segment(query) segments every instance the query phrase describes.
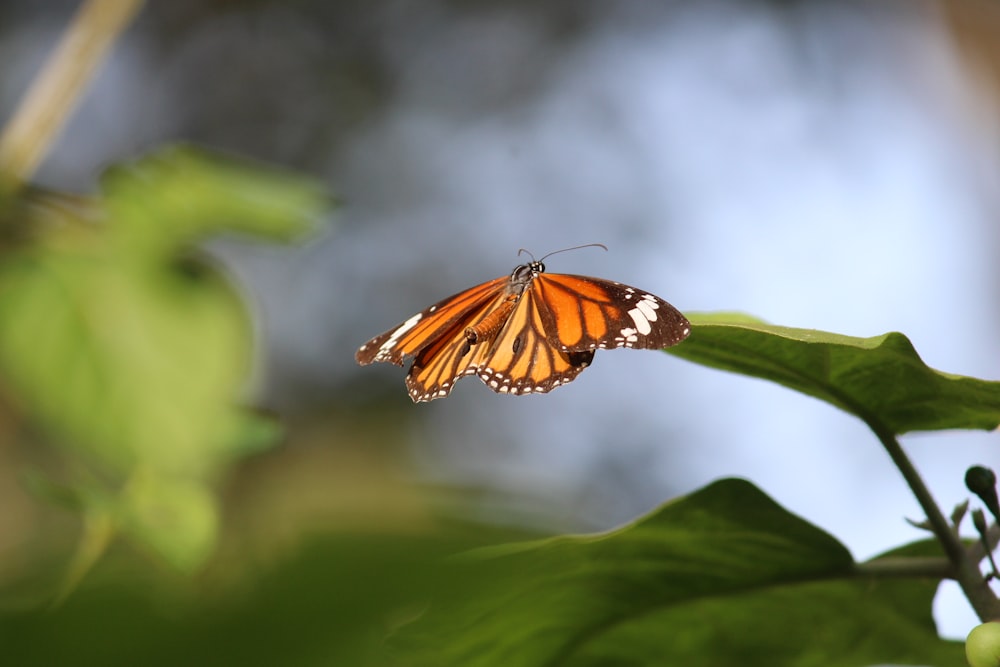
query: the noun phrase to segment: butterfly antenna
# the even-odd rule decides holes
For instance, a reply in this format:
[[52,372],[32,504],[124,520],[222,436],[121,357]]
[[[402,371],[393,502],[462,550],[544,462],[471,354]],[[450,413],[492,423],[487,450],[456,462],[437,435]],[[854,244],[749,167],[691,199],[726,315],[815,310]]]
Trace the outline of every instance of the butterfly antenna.
[[541,259],[536,260],[533,254],[528,250],[524,248],[520,248],[517,255],[527,254],[531,257],[532,261],[536,261],[540,262],[553,255],[556,254],[573,250],[591,247],[599,247],[608,252],[608,248],[604,244],[598,243],[589,243],[591,244],[586,244],[562,249],[551,252],[545,255]]
[[591,243],[562,249],[551,252],[543,256],[539,261],[543,261],[547,258],[555,254],[556,254],[573,250],[591,247],[597,247],[601,248],[606,251],[609,249],[603,244],[599,243]]

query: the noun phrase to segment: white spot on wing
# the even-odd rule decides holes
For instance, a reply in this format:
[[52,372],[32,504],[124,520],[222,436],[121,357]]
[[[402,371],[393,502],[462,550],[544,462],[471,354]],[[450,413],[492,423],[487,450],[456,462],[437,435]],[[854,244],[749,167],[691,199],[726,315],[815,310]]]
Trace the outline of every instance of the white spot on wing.
[[642,310],[638,306],[628,311],[628,314],[633,321],[638,332],[644,335],[649,334],[651,330],[651,327]]
[[391,354],[392,350],[406,332],[413,328],[422,318],[422,313],[417,313],[399,326],[380,347],[376,355],[376,360],[383,360]]
[[656,310],[658,306],[655,302],[644,299],[637,302],[636,306],[643,314],[648,321],[653,322],[657,320]]

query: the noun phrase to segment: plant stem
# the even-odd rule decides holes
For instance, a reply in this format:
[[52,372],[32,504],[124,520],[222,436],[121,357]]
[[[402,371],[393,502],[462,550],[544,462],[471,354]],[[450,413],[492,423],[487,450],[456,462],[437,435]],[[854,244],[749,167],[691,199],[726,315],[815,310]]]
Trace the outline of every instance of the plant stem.
[[6,187],[13,188],[28,180],[49,150],[113,43],[142,5],[142,0],[89,0],[81,6],[68,30],[25,96],[16,112],[0,136],[0,175]]
[[883,445],[911,489],[924,512],[932,530],[942,547],[953,569],[953,576],[981,620],[985,621],[1000,618],[1000,602],[989,587],[979,569],[978,562],[970,557],[958,536],[936,503],[930,492],[894,434],[872,420],[865,420]]
[[968,548],[967,553],[974,561],[978,562],[986,558],[988,554],[993,552],[1000,543],[1000,524],[993,523],[986,531],[985,536],[986,544],[981,540],[974,543]]
[[116,532],[116,525],[110,513],[104,508],[87,511],[84,517],[83,532],[72,560],[56,595],[50,604],[50,608],[58,608],[78,586],[85,576],[99,560],[106,550]]
[[954,570],[949,560],[942,557],[882,557],[860,563],[855,566],[855,573],[861,576],[867,576],[881,578],[897,578],[931,577],[940,579],[953,578]]

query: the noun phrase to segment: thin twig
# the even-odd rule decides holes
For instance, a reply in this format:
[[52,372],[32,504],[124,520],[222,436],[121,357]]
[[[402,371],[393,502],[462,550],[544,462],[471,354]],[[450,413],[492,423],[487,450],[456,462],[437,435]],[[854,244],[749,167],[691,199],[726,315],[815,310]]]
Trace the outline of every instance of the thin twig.
[[0,135],[0,178],[2,185],[12,189],[29,180],[50,148],[115,41],[141,7],[143,0],[88,0],[81,7],[55,50],[23,99],[21,104]]
[[987,530],[985,536],[987,543],[984,547],[981,541],[977,541],[971,544],[967,551],[968,557],[974,561],[978,562],[985,558],[988,552],[994,551],[1000,543],[1000,524],[994,523]]
[[1000,618],[1000,602],[989,587],[978,566],[978,561],[969,558],[966,549],[935,501],[932,495],[898,441],[892,433],[873,420],[865,419],[866,423],[875,433],[906,481],[925,514],[931,529],[940,543],[952,568],[952,577],[957,581],[979,618],[983,621]]

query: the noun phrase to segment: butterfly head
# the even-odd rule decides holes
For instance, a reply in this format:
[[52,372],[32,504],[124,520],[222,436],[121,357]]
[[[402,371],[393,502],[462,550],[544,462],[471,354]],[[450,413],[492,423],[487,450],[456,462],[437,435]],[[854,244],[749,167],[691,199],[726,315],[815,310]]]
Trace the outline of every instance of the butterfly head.
[[540,261],[532,259],[529,263],[520,265],[514,268],[511,274],[509,283],[511,288],[519,294],[522,293],[529,283],[545,271],[544,264]]
[[520,295],[532,281],[545,271],[543,260],[552,255],[571,250],[588,247],[599,247],[607,251],[607,247],[602,244],[594,243],[554,251],[545,255],[540,259],[536,259],[531,252],[524,248],[518,250],[518,255],[526,254],[531,258],[530,262],[517,266],[511,273],[508,290]]

